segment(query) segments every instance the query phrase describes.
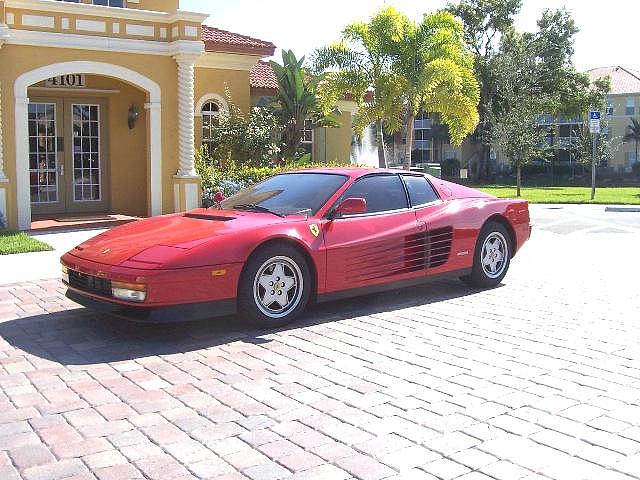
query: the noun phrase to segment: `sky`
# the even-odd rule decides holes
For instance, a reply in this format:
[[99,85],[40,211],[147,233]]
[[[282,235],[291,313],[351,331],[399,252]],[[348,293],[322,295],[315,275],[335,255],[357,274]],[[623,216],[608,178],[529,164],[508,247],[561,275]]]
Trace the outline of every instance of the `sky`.
[[[338,39],[342,28],[353,21],[365,21],[382,6],[391,5],[418,21],[423,14],[444,7],[448,2],[444,0],[323,0],[316,2],[296,0],[180,0],[180,9],[208,13],[212,15],[204,23],[220,28],[270,41],[280,48],[292,49],[298,56],[309,54],[316,48],[326,45]],[[640,1],[631,0],[523,0],[523,8],[516,22],[519,31],[535,31],[536,21],[544,9],[566,7],[572,14],[580,30],[576,36],[574,61],[579,71],[602,66],[620,65],[640,71],[640,55],[637,50],[635,36],[640,26]]]

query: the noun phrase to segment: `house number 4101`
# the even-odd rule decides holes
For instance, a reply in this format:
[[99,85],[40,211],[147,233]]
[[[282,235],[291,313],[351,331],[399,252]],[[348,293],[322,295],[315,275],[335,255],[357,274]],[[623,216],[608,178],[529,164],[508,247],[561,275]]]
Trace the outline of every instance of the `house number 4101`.
[[84,74],[68,74],[50,78],[46,80],[46,86],[51,87],[83,88],[87,87],[86,86],[86,78]]

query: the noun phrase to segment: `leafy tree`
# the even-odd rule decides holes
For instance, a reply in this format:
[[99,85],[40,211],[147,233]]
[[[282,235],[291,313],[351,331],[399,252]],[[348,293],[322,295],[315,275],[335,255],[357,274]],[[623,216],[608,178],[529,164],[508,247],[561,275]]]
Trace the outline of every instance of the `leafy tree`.
[[478,178],[486,178],[490,175],[488,171],[491,143],[493,138],[489,116],[495,113],[494,99],[500,84],[500,78],[496,72],[495,64],[499,55],[500,43],[503,36],[513,30],[514,19],[521,9],[522,0],[461,0],[457,3],[450,3],[446,9],[462,21],[465,41],[470,50],[474,53],[474,65],[475,75],[480,85],[479,115],[480,119],[475,135],[475,139],[479,146]]
[[547,136],[549,132],[549,127],[539,123],[540,112],[549,104],[549,99],[527,81],[534,75],[536,66],[535,57],[530,55],[530,45],[517,33],[511,32],[512,39],[508,42],[496,64],[496,72],[502,80],[499,91],[500,100],[504,105],[499,114],[491,110],[487,117],[492,126],[491,139],[516,171],[517,196],[520,197],[522,181],[522,167],[534,159],[544,159],[550,154]]
[[[608,133],[608,119],[604,115],[601,120],[601,132],[596,135],[596,159],[601,165],[605,164],[610,165],[620,144],[621,137],[611,137]],[[593,136],[590,132],[588,123],[584,122],[575,149],[577,160],[581,165],[590,167],[593,160]]]
[[278,127],[276,119],[270,111],[263,107],[253,107],[247,116],[238,107],[234,105],[228,91],[227,94],[227,102],[230,106],[228,114],[219,116],[217,128],[212,130],[211,137],[213,147],[210,151],[202,153],[215,168],[223,168],[233,162],[238,162],[253,166],[266,166],[273,162],[279,151],[276,138]]
[[637,119],[633,118],[631,120],[632,124],[627,126],[627,132],[624,136],[622,141],[626,143],[631,141],[635,142],[635,162],[639,162],[638,155],[638,147],[640,140],[640,123]]
[[[504,93],[511,88],[508,84],[515,81],[519,89],[534,92],[538,99],[543,100],[539,113],[574,116],[584,114],[591,107],[598,107],[603,101],[609,86],[606,80],[598,81],[593,87],[587,75],[576,71],[572,61],[574,36],[579,31],[571,16],[565,9],[545,10],[537,24],[537,32],[518,34],[513,27],[513,20],[521,7],[521,0],[462,0],[457,4],[448,6],[449,10],[463,21],[465,37],[470,49],[476,53],[476,74],[481,84],[480,125],[476,133],[481,145],[480,178],[487,178],[489,174],[488,154],[491,142],[494,137],[492,120],[508,114],[512,107],[510,95]],[[504,69],[499,66],[505,63],[504,56],[513,54],[514,49],[526,64],[526,69],[518,68],[517,72],[527,72],[516,79],[504,77]]]
[[425,16],[420,24],[416,24],[404,16],[400,24],[402,28],[398,39],[393,37],[389,40],[390,53],[393,60],[392,67],[400,81],[406,113],[406,121],[405,126],[407,134],[404,167],[410,168],[415,118],[421,110],[438,114],[442,122],[448,127],[451,143],[459,146],[466,136],[474,131],[479,119],[477,108],[480,97],[478,84],[474,76],[473,65],[473,55],[467,51],[463,38],[462,24],[449,12],[439,11]]
[[387,165],[384,146],[384,132],[393,133],[401,129],[403,110],[401,80],[392,70],[388,49],[390,41],[399,40],[405,27],[406,18],[390,7],[382,10],[371,18],[368,23],[358,22],[348,25],[343,31],[341,41],[315,51],[312,57],[312,64],[315,72],[319,74],[318,92],[325,108],[335,104],[339,100],[349,97],[355,101],[359,108],[354,120],[354,128],[359,136],[371,122],[376,124],[376,133],[379,164],[381,168]]
[[281,127],[282,151],[286,158],[293,158],[299,153],[304,129],[305,120],[310,120],[313,128],[322,127],[334,127],[339,125],[337,114],[332,106],[325,108],[318,100],[316,93],[317,82],[303,67],[305,58],[297,59],[291,50],[282,50],[282,66],[275,61],[270,62],[278,82],[278,91],[270,106]]

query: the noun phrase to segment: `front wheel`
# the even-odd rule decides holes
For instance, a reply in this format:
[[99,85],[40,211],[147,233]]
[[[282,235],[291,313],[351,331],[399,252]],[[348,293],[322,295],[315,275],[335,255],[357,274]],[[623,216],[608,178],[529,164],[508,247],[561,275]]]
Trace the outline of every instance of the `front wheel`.
[[273,328],[285,325],[293,321],[304,309],[309,300],[311,289],[311,275],[305,258],[293,247],[286,245],[271,245],[257,252],[249,259],[246,266],[239,285],[238,302],[239,312],[245,319],[258,326],[266,328]]
[[472,273],[461,279],[466,283],[473,286],[484,288],[496,286],[501,282],[506,274],[510,264],[511,252],[510,236],[506,229],[502,224],[495,222],[490,222],[485,225],[481,231],[476,244]]

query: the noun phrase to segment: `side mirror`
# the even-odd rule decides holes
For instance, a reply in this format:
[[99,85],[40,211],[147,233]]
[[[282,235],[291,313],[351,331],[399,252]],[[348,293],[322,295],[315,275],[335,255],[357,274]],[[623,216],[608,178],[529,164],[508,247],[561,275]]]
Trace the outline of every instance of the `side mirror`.
[[332,218],[337,217],[335,216],[348,215],[364,214],[367,210],[367,204],[365,198],[360,198],[350,197],[341,202],[338,206],[333,212]]

